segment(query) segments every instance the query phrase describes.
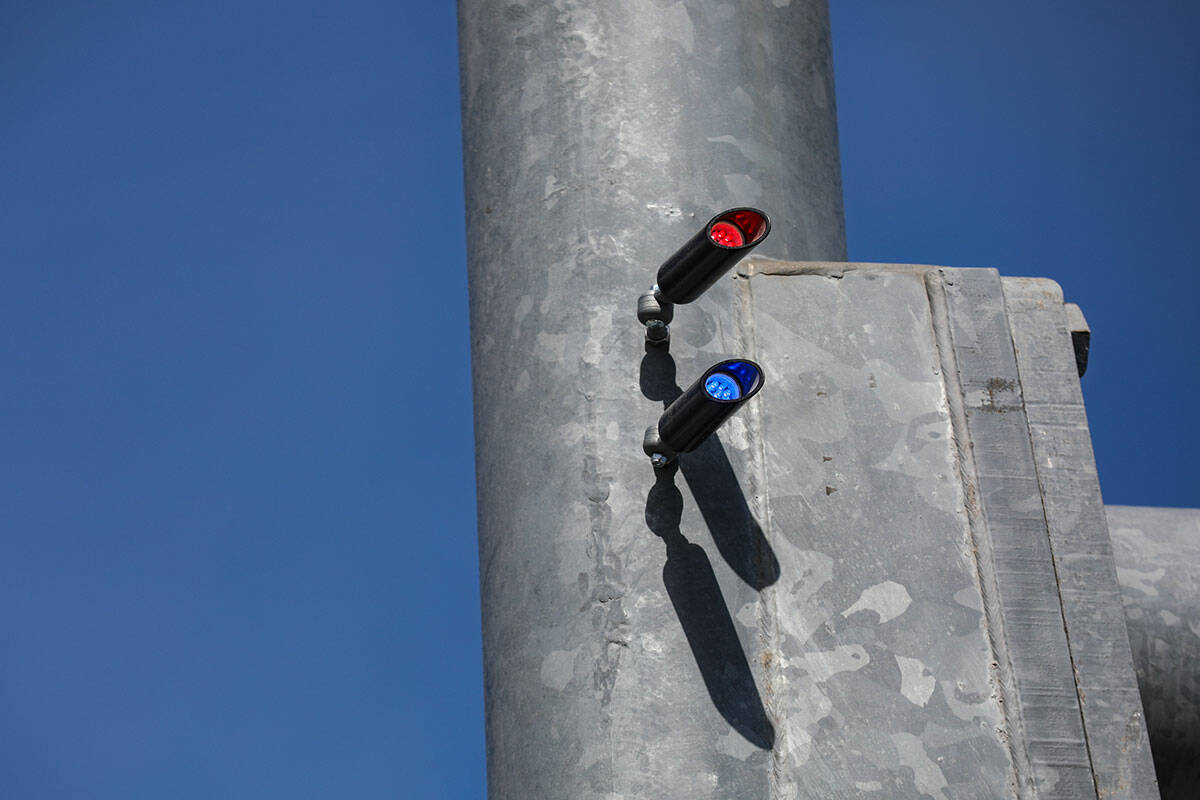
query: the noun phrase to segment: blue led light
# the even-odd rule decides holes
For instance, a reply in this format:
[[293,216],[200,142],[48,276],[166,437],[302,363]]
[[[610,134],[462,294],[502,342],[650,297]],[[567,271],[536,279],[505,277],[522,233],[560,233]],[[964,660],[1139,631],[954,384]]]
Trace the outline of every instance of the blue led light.
[[739,394],[752,391],[758,384],[760,377],[760,371],[752,362],[739,361],[724,364],[723,368],[733,375],[737,380],[740,385],[741,392]]
[[709,376],[704,385],[705,392],[715,399],[726,401],[739,399],[743,393],[738,381],[733,376],[721,372],[717,372]]

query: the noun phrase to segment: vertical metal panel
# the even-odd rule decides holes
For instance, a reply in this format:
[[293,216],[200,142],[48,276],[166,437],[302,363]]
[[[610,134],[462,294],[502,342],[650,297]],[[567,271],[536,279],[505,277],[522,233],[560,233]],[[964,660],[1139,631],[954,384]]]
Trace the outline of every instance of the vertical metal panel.
[[1155,774],[1133,667],[1111,545],[1061,288],[1047,279],[1004,278],[1003,291],[1016,354],[1022,392],[1054,560],[1087,741],[1100,798],[1158,798]]
[[996,587],[998,660],[1019,705],[1013,734],[1018,766],[1028,762],[1028,774],[1020,775],[1024,790],[1039,798],[1083,798],[1097,795],[1086,745],[1043,507],[1010,330],[999,275],[993,270],[946,269],[941,271],[970,449],[977,480],[982,529],[976,531],[976,541],[985,545],[980,554],[981,573],[989,573]]
[[874,265],[799,265],[754,259],[744,266],[745,328],[751,329],[768,381],[741,438],[762,455],[759,485],[768,542],[779,562],[780,579],[765,589],[758,610],[764,632],[768,706],[776,731],[774,797],[831,798],[1012,797],[1006,726],[991,672],[992,654],[978,581],[941,362],[921,268]]

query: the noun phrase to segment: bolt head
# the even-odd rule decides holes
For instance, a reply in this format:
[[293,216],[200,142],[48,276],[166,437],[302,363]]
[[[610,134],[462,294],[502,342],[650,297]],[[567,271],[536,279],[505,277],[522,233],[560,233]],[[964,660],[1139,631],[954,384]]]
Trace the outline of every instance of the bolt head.
[[653,466],[656,469],[665,467],[669,463],[669,459],[664,455],[660,453],[655,453],[649,457]]
[[655,342],[661,342],[665,340],[669,337],[669,328],[666,323],[660,320],[650,320],[646,322],[646,337],[648,341]]

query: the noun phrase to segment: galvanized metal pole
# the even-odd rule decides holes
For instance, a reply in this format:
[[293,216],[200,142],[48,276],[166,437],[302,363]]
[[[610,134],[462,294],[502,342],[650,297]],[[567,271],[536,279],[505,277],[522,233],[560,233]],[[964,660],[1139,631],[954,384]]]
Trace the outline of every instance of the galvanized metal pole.
[[1200,533],[1200,509],[1107,506],[1107,514],[1132,649],[1155,765],[1164,800],[1200,797],[1200,765],[1195,758],[1200,749]]
[[775,230],[758,254],[796,259],[844,260],[845,249],[827,4],[822,0],[724,1],[460,0],[459,6],[490,796],[494,798],[765,797],[774,730],[756,697],[754,671],[724,610],[750,603],[779,569],[762,552],[714,569],[687,522],[721,515],[725,540],[752,536],[756,525],[724,453],[713,451],[702,492],[679,490],[672,474],[655,477],[640,450],[640,436],[674,388],[669,369],[684,386],[709,366],[698,353],[731,341],[735,295],[725,280],[696,303],[677,309],[671,358],[645,355],[634,299],[651,285],[655,267],[717,210],[737,205],[757,205],[772,214]]

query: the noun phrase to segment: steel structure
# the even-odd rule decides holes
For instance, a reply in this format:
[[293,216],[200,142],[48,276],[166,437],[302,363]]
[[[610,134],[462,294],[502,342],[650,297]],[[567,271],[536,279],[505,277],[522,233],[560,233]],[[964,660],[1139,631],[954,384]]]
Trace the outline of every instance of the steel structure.
[[[506,2],[459,0],[490,796],[498,798],[1158,797],[1129,640],[1144,694],[1194,712],[1191,677],[1180,684],[1158,642],[1186,639],[1187,575],[1157,563],[1121,527],[1115,560],[1105,519],[1155,526],[1156,516],[1103,508],[1077,376],[1082,320],[1051,281],[1001,277],[993,270],[844,263],[845,252],[827,10],[823,2]],[[646,344],[634,308],[660,264],[718,210],[740,205],[766,209],[774,222],[770,238],[731,276],[673,314],[670,348]],[[642,432],[707,367],[729,357],[762,363],[766,385],[720,432],[657,471],[642,452]],[[1120,592],[1141,611],[1127,633]],[[1117,576],[1143,575],[1133,598]],[[1171,741],[1186,747],[1195,734],[1173,729]]]

